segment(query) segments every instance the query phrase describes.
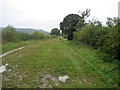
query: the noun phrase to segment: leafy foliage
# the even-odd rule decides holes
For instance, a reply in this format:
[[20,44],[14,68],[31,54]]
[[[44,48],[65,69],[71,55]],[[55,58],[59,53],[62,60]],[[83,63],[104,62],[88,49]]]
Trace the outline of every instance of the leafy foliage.
[[60,28],[64,34],[68,34],[69,30],[69,28],[76,26],[77,22],[78,23],[80,16],[76,14],[70,14],[68,15],[64,18],[63,22],[60,23]]
[[90,16],[90,9],[86,9],[86,10],[82,12],[80,11],[79,10],[80,14],[80,18],[77,24],[76,23],[76,28],[77,30],[81,30],[86,24],[85,20]]
[[[73,35],[72,37],[73,29],[70,29],[74,27],[75,27],[79,20],[80,16],[76,14],[70,14],[68,15],[64,18],[63,22],[60,23],[60,29],[62,30],[62,34],[63,33],[66,35],[68,35],[67,39],[68,37],[68,40],[73,40],[72,39]],[[75,28],[74,31],[76,31]],[[70,38],[71,39],[69,39],[69,38]]]
[[63,22],[60,23],[60,29],[63,31],[61,32],[65,34],[63,35],[67,35],[67,39],[70,40],[74,39],[73,38],[73,32],[74,32],[83,28],[86,23],[85,24],[85,20],[88,16],[89,18],[90,12],[90,11],[91,10],[87,9],[79,14],[82,14],[80,15],[74,14],[70,14],[65,17],[63,21]]
[[60,34],[60,30],[56,29],[58,28],[54,28],[52,29],[50,34],[53,35],[59,36]]
[[40,32],[34,32],[31,34],[19,32],[16,32],[16,29],[12,26],[9,25],[3,29],[2,32],[2,42],[5,43],[10,42],[14,42],[25,41],[34,39],[35,40],[42,39],[46,39],[51,37]]
[[99,49],[103,52],[105,53],[104,56],[107,62],[108,61],[112,61],[118,59],[119,59],[119,55],[118,54],[120,50],[119,51],[120,42],[119,38],[120,36],[119,25],[120,19],[116,18],[108,18],[107,23],[107,27],[103,26],[102,26],[101,22],[94,20],[96,21],[93,21],[89,22],[89,24],[85,26],[82,30],[75,32],[74,33],[74,40],[79,41],[86,43],[86,44],[91,46],[97,49]]
[[27,33],[17,32],[18,36],[18,38],[22,41],[26,41],[32,39],[32,36],[31,35]]
[[3,29],[2,34],[2,39],[3,43],[6,42],[15,42],[19,41],[17,32],[16,32],[14,27],[9,25],[7,27]]
[[76,31],[75,27],[70,27],[68,30],[68,34],[67,38],[68,40],[72,40],[73,38],[73,32]]
[[120,45],[120,39],[119,41],[120,37],[120,19],[118,18],[109,18],[107,22],[108,23],[109,21],[108,28],[109,29],[107,35],[106,33],[105,45],[103,47],[103,51],[107,53],[106,57],[109,57],[110,62],[112,58],[117,59],[119,59],[120,57],[118,54],[120,53],[120,47],[119,49]]
[[31,34],[33,39],[37,40],[40,39],[45,39],[46,37],[44,36],[46,35],[40,32],[35,32]]

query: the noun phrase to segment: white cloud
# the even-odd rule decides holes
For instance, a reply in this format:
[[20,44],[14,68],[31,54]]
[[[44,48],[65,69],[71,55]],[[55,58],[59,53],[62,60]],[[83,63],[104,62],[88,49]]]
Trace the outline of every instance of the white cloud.
[[82,11],[88,8],[91,9],[91,17],[93,17],[93,16],[98,18],[102,21],[104,22],[106,19],[106,17],[116,17],[118,12],[117,7],[118,9],[118,1],[120,0],[1,0],[0,3],[0,7],[2,4],[2,25],[0,22],[0,26],[5,26],[9,24],[10,24],[16,27],[26,27],[41,28],[46,30],[49,31],[53,28],[58,27],[60,22],[61,22],[66,15],[73,13],[77,13],[78,10],[80,10]]

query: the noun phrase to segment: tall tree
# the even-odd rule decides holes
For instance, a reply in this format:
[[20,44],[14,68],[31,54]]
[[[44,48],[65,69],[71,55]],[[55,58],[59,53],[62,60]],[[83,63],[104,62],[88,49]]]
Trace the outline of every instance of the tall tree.
[[75,28],[73,30],[73,27],[75,27],[78,22],[80,18],[80,16],[76,14],[71,14],[67,15],[64,19],[63,22],[60,23],[60,29],[61,29],[63,34],[68,35],[67,38],[68,40],[72,40],[73,35],[72,37],[73,34],[72,33],[77,30]]
[[80,13],[80,15],[76,14],[70,14],[65,17],[63,21],[63,22],[60,23],[60,29],[62,30],[62,34],[63,32],[66,36],[67,34],[67,39],[70,40],[74,39],[73,38],[73,32],[79,30],[83,28],[81,27],[84,27],[86,23],[85,22],[86,18],[90,16],[90,11],[91,10],[87,9],[86,10]]
[[81,11],[77,11],[80,12],[80,17],[78,22],[76,26],[77,31],[78,30],[81,30],[86,24],[85,20],[90,16],[90,9],[86,9],[86,10],[82,12]]
[[64,19],[63,22],[60,23],[60,28],[62,31],[63,32],[61,33],[68,34],[69,30],[69,28],[76,26],[77,22],[78,23],[80,16],[76,14],[71,14],[67,15]]

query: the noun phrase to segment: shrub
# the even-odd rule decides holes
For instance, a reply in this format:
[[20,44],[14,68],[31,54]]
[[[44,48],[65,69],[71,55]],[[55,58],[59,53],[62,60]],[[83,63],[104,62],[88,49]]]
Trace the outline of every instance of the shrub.
[[120,39],[119,41],[120,35],[120,19],[116,18],[109,18],[107,22],[108,26],[106,26],[106,27],[99,24],[96,25],[93,23],[86,25],[82,30],[75,32],[74,33],[74,40],[78,41],[78,42],[80,41],[97,49],[99,49],[103,52],[105,53],[104,56],[107,61],[112,61],[120,58],[118,54],[120,51],[119,46],[120,48]]
[[22,41],[25,41],[33,39],[32,38],[32,36],[31,35],[26,33],[18,32],[19,39]]
[[55,35],[51,35],[51,38],[57,38],[57,36]]
[[37,40],[41,39],[45,39],[46,38],[45,34],[44,34],[40,32],[34,32],[31,34],[33,39]]
[[118,40],[120,35],[119,31],[120,31],[117,27],[111,27],[113,28],[109,28],[109,30],[106,36],[104,45],[102,49],[105,53],[106,53],[105,58],[108,58],[108,61],[112,61],[114,59],[119,59],[119,55],[118,54],[120,50],[119,48],[120,44],[120,40]]
[[3,43],[10,42],[15,42],[19,41],[18,35],[17,32],[16,32],[14,27],[9,25],[7,27],[2,30],[2,39]]

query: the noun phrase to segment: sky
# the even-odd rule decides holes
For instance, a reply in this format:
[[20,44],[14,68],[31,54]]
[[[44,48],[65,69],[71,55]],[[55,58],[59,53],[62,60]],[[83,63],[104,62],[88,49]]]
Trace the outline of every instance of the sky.
[[120,0],[118,3],[118,16],[120,19]]
[[97,19],[102,22],[105,23],[107,17],[117,17],[118,15],[118,3],[120,0],[0,0],[0,26],[4,27],[8,25],[11,25],[15,27],[16,28],[29,28],[38,29],[42,29],[49,32],[54,28],[58,28],[59,30],[59,25],[63,20],[63,18],[69,14],[81,14],[77,12],[80,10],[80,11],[84,11],[88,8],[89,9],[91,9],[91,14],[89,18],[87,19],[91,19],[93,18]]

